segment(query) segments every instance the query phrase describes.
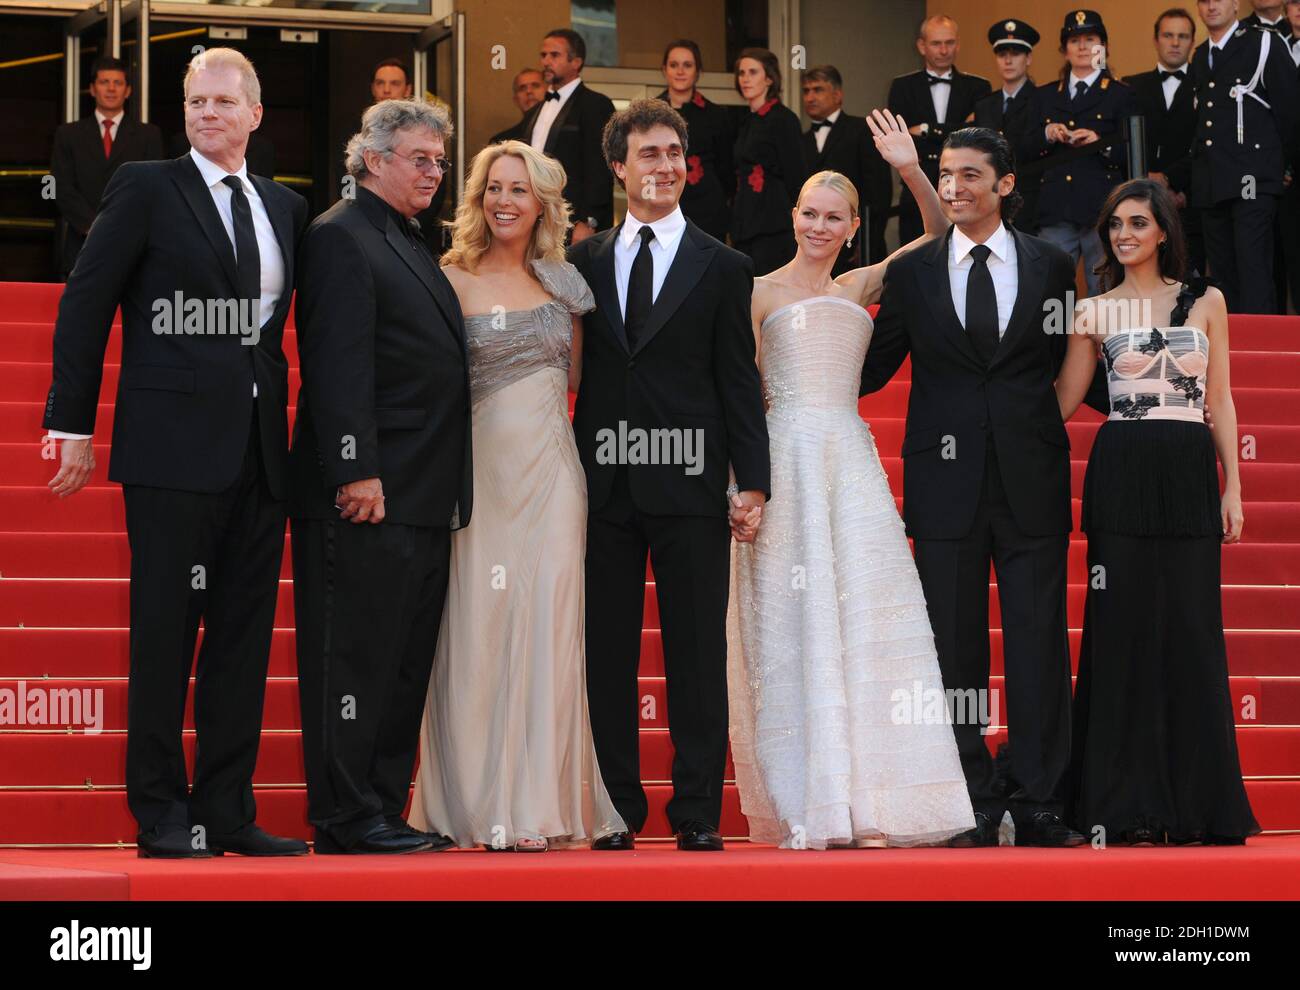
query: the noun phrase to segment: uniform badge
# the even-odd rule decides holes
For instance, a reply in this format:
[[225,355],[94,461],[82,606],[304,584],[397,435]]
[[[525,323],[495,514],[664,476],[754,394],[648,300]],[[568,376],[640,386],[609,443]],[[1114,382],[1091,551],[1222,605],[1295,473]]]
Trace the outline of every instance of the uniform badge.
[[1016,29],[1016,22],[1011,20],[1004,23],[1004,29],[1009,32],[1014,32]]
[[1076,25],[1083,26],[1086,22],[1087,17],[1085,11],[1080,10],[1075,12]]

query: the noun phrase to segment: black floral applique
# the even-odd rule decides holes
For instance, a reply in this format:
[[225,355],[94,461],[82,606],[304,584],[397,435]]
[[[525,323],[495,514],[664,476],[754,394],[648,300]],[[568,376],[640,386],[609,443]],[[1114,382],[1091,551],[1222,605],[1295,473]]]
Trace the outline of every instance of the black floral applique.
[[1156,354],[1167,347],[1167,341],[1163,334],[1157,329],[1152,329],[1148,340],[1144,343],[1137,347],[1137,352],[1145,354]]
[[1112,403],[1112,410],[1127,419],[1143,419],[1149,410],[1160,405],[1160,399],[1158,395],[1146,394],[1115,399]]
[[1203,392],[1199,385],[1197,375],[1181,375],[1179,376],[1172,376],[1169,380],[1173,388],[1184,393],[1190,402],[1195,403],[1202,398]]

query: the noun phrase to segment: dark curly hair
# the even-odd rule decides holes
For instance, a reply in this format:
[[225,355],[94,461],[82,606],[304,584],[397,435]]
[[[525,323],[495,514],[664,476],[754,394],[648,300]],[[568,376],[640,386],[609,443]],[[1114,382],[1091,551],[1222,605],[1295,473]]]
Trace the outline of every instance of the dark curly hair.
[[1109,226],[1112,217],[1122,202],[1132,199],[1147,203],[1158,226],[1167,238],[1158,253],[1159,267],[1163,277],[1181,282],[1186,278],[1188,261],[1185,237],[1178,211],[1171,194],[1163,184],[1149,178],[1143,177],[1129,180],[1115,187],[1102,207],[1096,227],[1106,259],[1095,268],[1104,292],[1123,282],[1125,275],[1124,265],[1118,261],[1110,241]]
[[[944,142],[943,149],[969,148],[985,153],[994,169],[997,180],[1008,174],[1016,174],[1016,164],[1013,150],[1004,136],[998,132],[985,127],[968,127],[953,131]],[[1001,216],[1004,221],[1010,223],[1022,207],[1024,200],[1019,191],[1013,188],[1012,192],[1001,198]]]
[[631,102],[625,109],[615,112],[606,122],[602,135],[602,151],[607,164],[611,169],[614,162],[626,162],[629,135],[634,132],[644,132],[662,124],[674,130],[678,136],[684,154],[688,145],[688,126],[684,118],[666,102],[658,99],[639,99]]

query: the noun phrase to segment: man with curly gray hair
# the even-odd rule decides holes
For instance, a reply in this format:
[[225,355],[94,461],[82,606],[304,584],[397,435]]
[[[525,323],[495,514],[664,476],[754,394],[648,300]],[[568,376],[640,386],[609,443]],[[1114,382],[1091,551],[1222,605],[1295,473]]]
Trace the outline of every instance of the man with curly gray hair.
[[315,826],[316,853],[400,853],[447,848],[451,839],[411,829],[401,817],[408,797],[424,704],[448,581],[451,530],[468,524],[473,496],[465,326],[456,296],[420,237],[412,218],[427,207],[451,165],[443,156],[452,126],[444,109],[421,101],[385,100],[365,111],[361,129],[346,145],[346,196],[312,223],[303,239],[296,303],[302,385],[291,453],[291,520],[300,694],[310,822]]

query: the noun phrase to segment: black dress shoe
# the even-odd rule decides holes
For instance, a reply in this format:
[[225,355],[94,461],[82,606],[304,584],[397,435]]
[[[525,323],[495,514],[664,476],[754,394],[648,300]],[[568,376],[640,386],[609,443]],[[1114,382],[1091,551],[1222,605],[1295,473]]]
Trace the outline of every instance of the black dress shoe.
[[1034,814],[1023,824],[1018,822],[1016,826],[1015,845],[1020,846],[1045,847],[1073,847],[1085,844],[1088,840],[1083,834],[1075,831],[1066,825],[1059,815],[1049,812],[1041,811]]
[[423,831],[415,828],[399,816],[394,816],[386,819],[387,824],[394,829],[421,837],[430,843],[429,851],[441,851],[453,847],[457,844],[453,838],[439,833]]
[[595,839],[590,847],[594,850],[613,850],[617,851],[628,850],[633,850],[635,845],[634,835],[630,832],[615,832]]
[[679,826],[676,832],[676,841],[678,850],[695,851],[722,851],[724,847],[723,840],[716,829],[704,822],[693,820],[684,822]]
[[386,823],[377,825],[355,842],[345,845],[336,840],[325,830],[318,828],[315,834],[315,853],[320,854],[401,854],[425,851],[431,848],[431,842],[418,833],[396,829]]
[[1218,845],[1222,846],[1233,845],[1243,845],[1247,842],[1245,836],[1228,836],[1211,833],[1205,833],[1201,840],[1203,845]]
[[171,859],[194,858],[212,858],[213,852],[206,846],[195,848],[194,837],[188,829],[179,826],[157,827],[137,835],[137,853],[139,858],[164,858]]
[[207,840],[210,849],[214,855],[222,855],[227,852],[247,856],[269,857],[276,856],[298,856],[307,855],[309,851],[307,844],[300,840],[270,835],[254,823],[249,823],[232,833],[226,834],[209,833]]
[[967,848],[997,846],[999,842],[998,835],[998,823],[989,815],[982,812],[974,812],[976,826],[949,839],[948,846],[955,848]]

